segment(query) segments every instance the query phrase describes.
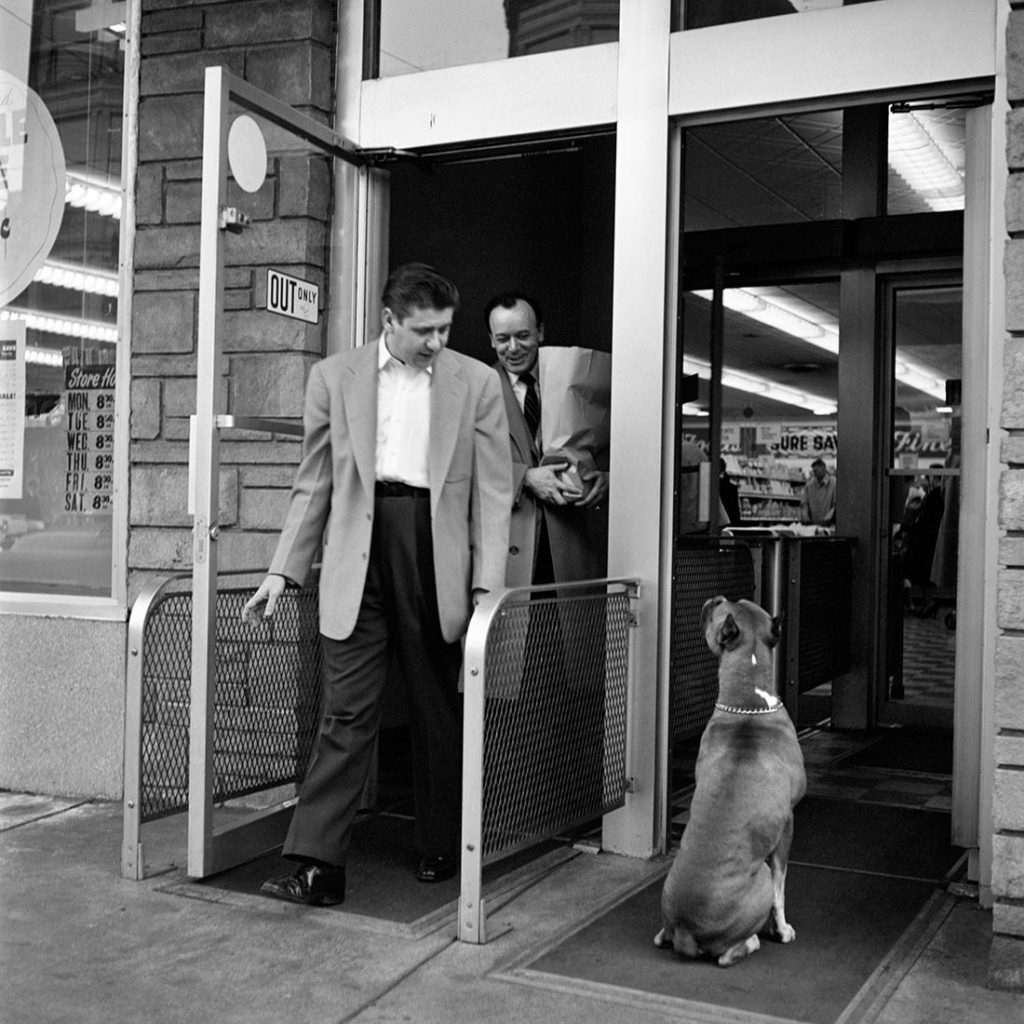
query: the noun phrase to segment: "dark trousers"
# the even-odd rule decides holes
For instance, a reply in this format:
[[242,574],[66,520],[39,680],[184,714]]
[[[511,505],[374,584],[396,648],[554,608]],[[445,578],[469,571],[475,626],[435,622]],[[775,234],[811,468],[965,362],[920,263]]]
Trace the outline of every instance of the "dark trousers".
[[283,851],[286,857],[343,865],[362,791],[370,769],[380,718],[380,703],[393,653],[397,658],[405,686],[411,726],[416,815],[415,846],[424,857],[457,852],[461,825],[461,696],[458,685],[462,656],[461,644],[443,640],[437,610],[428,492],[411,496],[378,496],[366,583],[355,630],[345,641],[321,637],[324,654],[324,715],[317,746],[296,807]]

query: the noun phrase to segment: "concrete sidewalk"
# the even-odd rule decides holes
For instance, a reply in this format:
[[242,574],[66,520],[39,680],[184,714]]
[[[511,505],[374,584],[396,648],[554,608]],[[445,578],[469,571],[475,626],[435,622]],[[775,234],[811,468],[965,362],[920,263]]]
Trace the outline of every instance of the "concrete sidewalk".
[[[768,1020],[726,1009],[554,981],[539,984],[515,973],[526,954],[597,914],[612,900],[655,876],[663,865],[604,854],[580,854],[558,865],[490,915],[493,940],[482,947],[456,942],[454,920],[421,937],[343,913],[279,904],[256,895],[215,902],[167,891],[169,883],[183,880],[178,872],[137,882],[120,879],[121,806],[0,794],[0,1023],[15,1024],[320,1024],[387,1022],[454,1024],[498,1020],[602,1024]],[[894,988],[889,985],[867,1019],[886,1024],[1008,1024],[1024,1020],[1024,996],[986,989],[992,918],[968,898],[958,899]]]

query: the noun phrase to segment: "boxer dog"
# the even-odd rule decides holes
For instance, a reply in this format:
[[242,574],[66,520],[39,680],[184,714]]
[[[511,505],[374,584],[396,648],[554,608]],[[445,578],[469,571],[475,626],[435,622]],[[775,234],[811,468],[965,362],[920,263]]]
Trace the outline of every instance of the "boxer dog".
[[689,816],[675,860],[664,883],[661,906],[663,926],[654,943],[687,957],[711,956],[725,968],[760,948],[759,931],[788,944],[797,936],[784,915],[784,888],[788,857],[793,834],[793,809],[806,791],[804,762],[792,721],[773,689],[772,650],[779,638],[779,623],[752,601],[731,602],[721,595],[704,602],[700,624],[707,645],[719,659],[719,700],[702,736],[695,771],[696,782]]

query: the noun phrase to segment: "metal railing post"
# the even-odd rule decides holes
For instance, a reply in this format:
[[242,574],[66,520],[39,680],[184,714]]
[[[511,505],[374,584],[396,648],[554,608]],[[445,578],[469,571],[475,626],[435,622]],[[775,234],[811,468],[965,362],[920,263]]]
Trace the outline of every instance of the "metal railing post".
[[129,621],[124,738],[124,763],[121,877],[132,880],[142,880],[146,875],[145,850],[141,838],[145,780],[143,774],[143,750],[145,698],[144,687],[147,655],[146,642],[146,627],[166,588],[175,581],[187,577],[186,572],[157,577],[142,588],[133,605]]
[[483,841],[483,790],[486,666],[487,639],[494,611],[500,602],[502,594],[487,594],[482,598],[471,619],[466,638],[463,672],[463,814],[458,936],[460,941],[481,944],[486,942],[486,914],[482,893]]

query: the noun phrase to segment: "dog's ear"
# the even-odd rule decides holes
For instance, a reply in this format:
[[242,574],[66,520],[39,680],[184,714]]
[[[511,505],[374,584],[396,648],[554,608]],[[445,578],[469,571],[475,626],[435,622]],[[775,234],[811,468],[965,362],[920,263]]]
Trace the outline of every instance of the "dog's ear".
[[776,646],[781,638],[782,634],[782,626],[784,618],[784,612],[771,619],[771,626],[769,644],[770,648]]
[[732,613],[730,612],[726,616],[719,628],[718,639],[718,644],[721,648],[726,649],[740,636],[740,629],[736,622]]

